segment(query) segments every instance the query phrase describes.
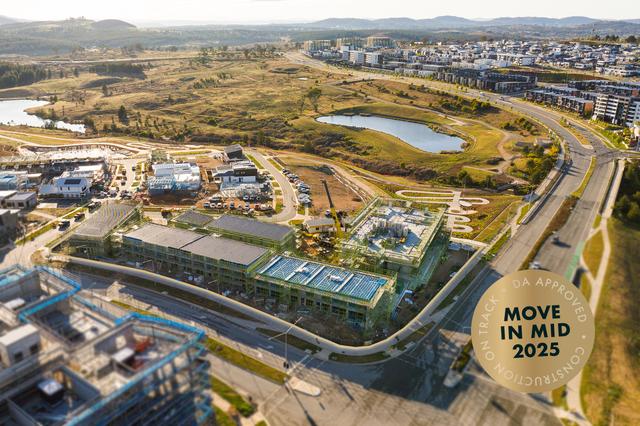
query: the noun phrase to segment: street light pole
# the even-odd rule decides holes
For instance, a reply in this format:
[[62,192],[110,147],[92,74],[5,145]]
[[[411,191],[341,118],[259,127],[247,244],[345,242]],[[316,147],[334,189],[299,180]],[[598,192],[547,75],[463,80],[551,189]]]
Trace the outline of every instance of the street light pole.
[[283,332],[273,336],[267,339],[268,341],[281,336],[284,335],[284,340],[285,348],[284,353],[285,357],[284,366],[287,369],[289,369],[288,355],[288,340],[287,336],[290,331],[298,322],[302,320],[302,317],[299,317],[295,322],[291,324],[287,330]]

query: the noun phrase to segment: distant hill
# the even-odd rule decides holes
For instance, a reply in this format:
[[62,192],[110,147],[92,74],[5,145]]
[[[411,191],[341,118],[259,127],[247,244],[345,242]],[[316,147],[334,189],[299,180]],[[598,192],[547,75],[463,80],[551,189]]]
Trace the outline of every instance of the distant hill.
[[114,31],[126,29],[135,29],[136,26],[127,22],[121,20],[113,19],[106,19],[108,20],[103,20],[91,23],[91,27],[97,30]]
[[456,29],[479,28],[515,26],[566,27],[573,27],[603,22],[623,22],[640,23],[640,20],[616,21],[604,21],[582,16],[576,16],[561,18],[531,17],[503,17],[487,20],[474,20],[453,16],[440,16],[435,18],[423,19],[401,18],[389,18],[372,20],[352,18],[332,18],[306,24],[307,28],[356,30],[381,29],[420,30],[445,29]]
[[16,22],[20,22],[20,20],[13,18],[12,18],[5,16],[0,15],[0,26],[2,25],[16,23]]

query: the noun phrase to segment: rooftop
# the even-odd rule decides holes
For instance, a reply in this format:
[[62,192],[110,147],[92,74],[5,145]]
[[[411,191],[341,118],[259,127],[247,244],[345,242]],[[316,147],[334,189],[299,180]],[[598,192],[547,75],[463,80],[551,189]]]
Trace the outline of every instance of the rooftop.
[[293,231],[290,227],[276,224],[262,222],[254,219],[249,219],[234,215],[224,215],[207,224],[207,227],[222,232],[226,231],[229,232],[256,236],[256,237],[280,242],[286,239]]
[[182,250],[189,252],[195,255],[224,261],[245,266],[249,266],[258,260],[269,251],[264,248],[229,239],[211,236],[205,236],[183,247]]
[[147,224],[132,232],[128,233],[125,237],[139,240],[149,244],[159,245],[181,250],[195,255],[217,260],[248,266],[252,264],[269,251],[264,248],[225,238],[200,234],[192,231],[153,224]]
[[1,191],[0,192],[0,199],[4,199],[10,197],[15,194],[16,194],[16,191],[14,190],[3,190]]
[[110,203],[101,206],[99,210],[76,229],[73,236],[86,237],[92,237],[101,238],[105,237],[115,228],[128,219],[137,206],[124,203]]
[[142,241],[146,243],[163,246],[176,249],[179,249],[188,244],[198,239],[203,237],[203,235],[187,230],[154,224],[146,224],[141,227],[126,234],[125,237]]
[[10,201],[24,201],[36,196],[35,192],[30,191],[28,192],[19,192],[11,196],[6,200]]
[[242,146],[238,144],[233,144],[235,145],[232,145],[224,147],[224,152],[227,153],[242,151],[243,150]]
[[337,294],[364,301],[369,301],[373,299],[377,292],[389,282],[389,278],[385,277],[346,269],[326,264],[285,256],[276,256],[258,271],[260,275],[304,287],[309,287],[323,291]]
[[304,221],[304,225],[309,226],[327,226],[334,225],[335,223],[334,219],[330,218],[322,217],[315,217],[313,218],[309,218]]
[[194,226],[203,227],[214,219],[212,216],[205,214],[192,210],[188,210],[179,216],[174,219],[177,222],[183,223]]

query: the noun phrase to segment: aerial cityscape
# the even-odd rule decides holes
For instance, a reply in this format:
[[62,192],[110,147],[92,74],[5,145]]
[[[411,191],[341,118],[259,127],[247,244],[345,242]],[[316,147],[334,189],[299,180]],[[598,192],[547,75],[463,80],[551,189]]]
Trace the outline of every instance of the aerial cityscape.
[[[428,6],[412,0],[377,5],[255,0],[214,6],[206,1],[148,4],[115,0],[108,6],[69,0],[47,8],[35,0],[4,6],[0,22],[0,426],[29,425],[313,425],[638,425],[640,397],[640,265],[634,254],[640,239],[640,18],[625,0],[606,5],[573,2],[502,6],[497,3]],[[540,277],[533,287],[550,289],[548,297],[494,291],[511,278],[515,289],[528,287],[527,277]],[[500,330],[505,346],[495,349],[477,338],[476,326]],[[501,381],[508,365],[532,375]],[[489,317],[499,293],[505,314]],[[576,352],[563,366],[553,361],[569,349]],[[522,337],[522,326],[537,319],[530,337]],[[509,362],[490,370],[494,355]],[[543,375],[540,365],[553,369],[553,378]],[[536,387],[522,391],[529,376]]]

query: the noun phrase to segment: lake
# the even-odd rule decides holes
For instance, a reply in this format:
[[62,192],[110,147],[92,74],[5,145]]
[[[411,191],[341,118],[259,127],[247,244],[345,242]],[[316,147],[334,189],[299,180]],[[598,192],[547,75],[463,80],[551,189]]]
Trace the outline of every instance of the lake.
[[340,115],[321,116],[316,120],[322,123],[338,125],[357,128],[363,128],[382,132],[394,136],[416,148],[427,152],[436,153],[443,151],[461,151],[463,148],[464,140],[458,137],[436,132],[429,127],[423,124],[375,116],[364,116],[356,115],[352,116]]
[[[0,101],[0,123],[13,126],[24,125],[34,127],[43,127],[51,120],[45,120],[35,115],[25,112],[26,109],[47,105],[49,102],[45,101],[31,100],[12,100]],[[72,124],[61,121],[56,121],[55,124],[58,129],[68,130],[73,132],[82,133],[86,132],[83,124]]]

